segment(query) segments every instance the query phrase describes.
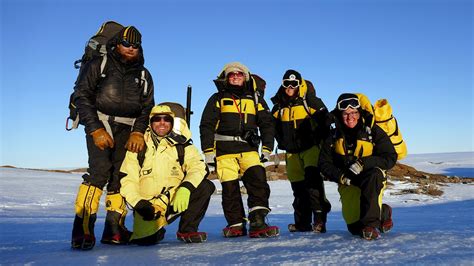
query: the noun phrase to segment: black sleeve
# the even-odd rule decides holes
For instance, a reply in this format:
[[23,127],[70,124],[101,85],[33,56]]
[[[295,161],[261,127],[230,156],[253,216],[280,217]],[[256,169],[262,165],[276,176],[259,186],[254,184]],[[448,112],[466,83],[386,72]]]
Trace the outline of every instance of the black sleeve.
[[307,102],[309,107],[317,111],[312,115],[312,119],[314,119],[318,125],[317,130],[315,137],[317,142],[324,140],[329,136],[330,125],[330,121],[329,113],[325,105],[321,99],[317,97],[314,93],[310,93],[307,98]]
[[287,148],[283,146],[283,139],[282,124],[279,112],[280,112],[280,106],[277,102],[277,104],[274,104],[274,105],[271,112],[273,120],[274,120],[275,136],[275,138],[278,144],[278,148],[283,150]]
[[217,107],[218,95],[216,92],[208,101],[203,111],[199,127],[200,129],[201,148],[203,152],[208,152],[214,148],[214,139],[215,129],[219,119],[219,108]]
[[[273,150],[274,146],[275,126],[274,119],[263,97],[259,97],[259,102],[258,104],[260,110],[257,110],[258,114],[257,115],[257,125],[258,125],[262,141],[262,147],[270,151],[271,152]],[[260,109],[261,105],[262,109]]]
[[373,154],[370,156],[361,158],[365,169],[370,169],[376,167],[380,168],[384,170],[388,170],[392,168],[395,164],[397,160],[397,154],[393,145],[390,139],[384,131],[378,126],[374,125],[372,129],[372,134],[374,146]]
[[321,149],[319,157],[319,166],[321,170],[321,174],[323,175],[325,179],[335,182],[339,182],[339,179],[344,172],[344,170],[339,168],[335,165],[333,154],[332,143],[332,136],[326,138],[323,143]]
[[102,62],[103,57],[97,57],[85,64],[79,75],[74,88],[74,102],[77,107],[81,121],[85,126],[86,133],[90,133],[100,128],[104,127],[97,114],[97,110],[95,105],[96,99],[97,86],[100,81],[100,65]]
[[154,100],[154,87],[153,80],[151,75],[147,69],[145,69],[145,78],[148,84],[146,85],[148,85],[147,89],[148,91],[146,95],[142,95],[142,111],[139,117],[136,118],[133,128],[133,131],[137,131],[143,133],[144,133],[148,125],[149,121],[149,115],[155,103]]

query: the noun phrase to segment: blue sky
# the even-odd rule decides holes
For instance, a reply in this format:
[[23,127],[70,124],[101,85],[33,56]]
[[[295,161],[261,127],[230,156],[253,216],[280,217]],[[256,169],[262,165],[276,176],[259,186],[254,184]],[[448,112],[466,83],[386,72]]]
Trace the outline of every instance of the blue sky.
[[64,130],[68,101],[77,73],[72,63],[81,57],[85,43],[105,20],[114,20],[126,25],[134,25],[142,32],[146,66],[154,77],[156,102],[175,101],[184,104],[187,84],[193,85],[193,115],[191,125],[194,142],[200,147],[198,126],[202,110],[208,98],[216,89],[212,82],[224,64],[233,61],[240,61],[267,80],[266,101],[275,94],[284,72],[291,67],[315,84],[318,95],[331,110],[337,98],[342,92],[364,92],[373,102],[380,98],[388,98],[392,105],[410,153],[425,153],[473,151],[473,5],[471,0],[402,0],[358,1],[329,0],[195,1],[172,0],[164,1],[117,1],[1,0],[1,106],[0,127],[1,165],[14,165],[20,167],[54,168],[87,166],[87,155],[83,127],[70,133]]

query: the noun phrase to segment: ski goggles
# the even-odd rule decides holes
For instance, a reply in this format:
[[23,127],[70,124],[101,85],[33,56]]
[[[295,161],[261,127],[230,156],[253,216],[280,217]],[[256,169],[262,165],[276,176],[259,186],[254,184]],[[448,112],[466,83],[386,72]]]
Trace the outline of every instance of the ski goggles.
[[340,111],[344,111],[350,108],[356,109],[360,107],[360,103],[358,98],[349,98],[341,100],[337,104],[337,109]]
[[155,122],[159,122],[163,120],[164,121],[170,123],[174,122],[173,121],[173,117],[172,117],[169,115],[157,115],[153,116],[150,120],[151,123]]
[[294,89],[295,88],[299,87],[300,83],[298,79],[285,79],[282,81],[282,85],[284,88],[288,88],[290,87]]
[[139,48],[141,44],[140,42],[132,43],[129,42],[125,40],[122,40],[120,44],[125,47],[128,48],[131,46],[135,49],[138,49]]

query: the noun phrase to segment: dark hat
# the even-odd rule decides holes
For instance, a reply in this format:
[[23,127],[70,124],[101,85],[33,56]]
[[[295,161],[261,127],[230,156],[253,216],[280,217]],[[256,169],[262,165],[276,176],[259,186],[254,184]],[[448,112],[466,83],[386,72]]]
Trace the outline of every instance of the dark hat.
[[283,80],[289,79],[290,80],[295,80],[295,79],[299,80],[300,84],[302,82],[302,78],[300,73],[294,70],[290,69],[286,71],[283,77]]
[[141,33],[133,26],[129,26],[124,28],[119,32],[119,37],[120,41],[126,41],[132,44],[141,43]]

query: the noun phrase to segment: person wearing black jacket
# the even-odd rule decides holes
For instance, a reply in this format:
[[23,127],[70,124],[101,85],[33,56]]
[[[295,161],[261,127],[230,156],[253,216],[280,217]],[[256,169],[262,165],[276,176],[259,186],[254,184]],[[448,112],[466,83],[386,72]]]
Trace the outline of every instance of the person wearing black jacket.
[[145,67],[140,33],[134,26],[128,26],[123,29],[107,43],[107,54],[102,57],[98,57],[86,63],[77,80],[75,87],[74,100],[80,116],[81,123],[85,126],[86,138],[89,160],[88,172],[83,176],[84,180],[80,186],[75,205],[76,214],[73,227],[71,244],[72,248],[85,250],[93,248],[95,244],[94,225],[97,215],[102,189],[107,185],[106,207],[107,213],[101,242],[107,244],[126,244],[131,233],[124,227],[124,220],[127,212],[125,202],[120,193],[120,179],[119,170],[127,150],[137,153],[145,147],[143,136],[148,124],[148,116],[154,104],[154,94],[153,81],[151,75]]
[[[247,235],[245,212],[241,196],[239,181],[239,174],[243,174],[241,179],[248,192],[248,206],[249,210],[248,219],[250,223],[249,230],[249,237],[271,237],[280,234],[277,226],[270,226],[265,222],[265,218],[270,211],[269,206],[270,189],[266,179],[266,173],[261,161],[267,161],[273,148],[274,142],[274,126],[272,117],[263,96],[258,93],[257,86],[257,81],[250,73],[247,67],[237,62],[226,64],[216,80],[214,81],[218,90],[208,101],[202,114],[200,130],[201,145],[207,165],[216,165],[217,175],[222,185],[222,203],[224,214],[228,224],[223,230],[224,237],[235,237]],[[258,151],[261,142],[262,148],[262,154],[260,159]]]
[[391,208],[386,204],[382,204],[382,197],[386,184],[386,172],[396,164],[397,154],[393,145],[386,133],[374,123],[373,115],[362,108],[357,94],[345,93],[338,97],[336,108],[331,112],[334,117],[334,128],[324,143],[320,154],[319,165],[323,176],[333,182],[337,182],[342,204],[342,213],[349,231],[353,234],[368,240],[380,238],[379,230],[387,233],[393,226],[391,215]]
[[276,131],[275,137],[278,143],[278,148],[286,151],[285,156],[287,176],[292,188],[294,197],[293,205],[295,223],[287,225],[290,232],[299,232],[312,231],[316,233],[326,233],[327,214],[330,210],[331,206],[325,195],[324,184],[318,166],[318,161],[321,143],[328,130],[326,123],[328,111],[322,100],[316,96],[314,87],[310,81],[303,79],[300,73],[290,69],[285,72],[280,88],[272,99],[273,105],[272,114],[275,119]]

